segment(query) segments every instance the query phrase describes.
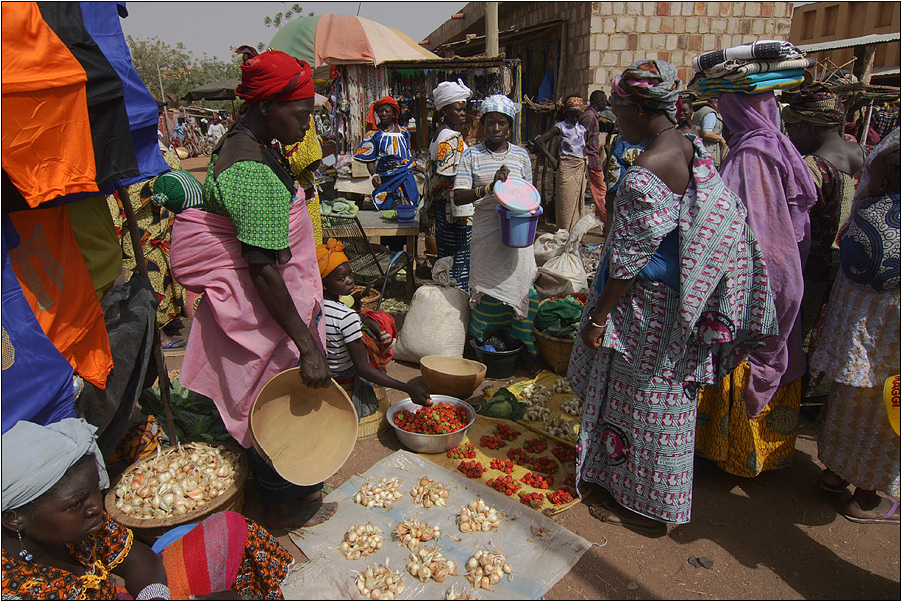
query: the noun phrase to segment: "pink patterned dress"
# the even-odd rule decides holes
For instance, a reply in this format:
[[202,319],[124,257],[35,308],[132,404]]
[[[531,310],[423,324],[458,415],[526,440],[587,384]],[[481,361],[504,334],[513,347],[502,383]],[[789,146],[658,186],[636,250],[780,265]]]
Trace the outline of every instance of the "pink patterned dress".
[[[613,229],[604,254],[610,252],[608,267],[610,278],[636,279],[609,315],[602,347],[592,351],[577,336],[568,373],[575,392],[585,401],[577,447],[577,488],[590,481],[605,487],[618,503],[644,516],[674,524],[688,523],[691,515],[694,446],[698,388],[726,376],[768,337],[777,333],[775,311],[760,248],[745,220],[745,209],[739,199],[725,187],[701,141],[691,135],[695,150],[690,186],[682,197],[675,195],[655,174],[637,165],[629,168],[617,192]],[[657,251],[665,235],[679,227],[679,291],[660,281],[640,279],[639,274]],[[591,291],[581,323],[584,327],[598,302],[599,292]]]

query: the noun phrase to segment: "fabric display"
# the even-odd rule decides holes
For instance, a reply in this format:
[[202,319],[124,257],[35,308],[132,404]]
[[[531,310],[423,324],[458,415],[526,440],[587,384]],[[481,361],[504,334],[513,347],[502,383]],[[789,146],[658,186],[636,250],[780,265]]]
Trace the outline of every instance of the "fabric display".
[[801,69],[785,71],[774,71],[749,75],[739,79],[716,78],[699,80],[696,84],[699,91],[705,96],[715,95],[724,92],[736,92],[750,94],[754,94],[781,89],[797,87],[804,82],[805,71]]
[[766,40],[705,53],[692,60],[696,75],[691,85],[698,90],[700,99],[714,97],[725,92],[734,92],[748,94],[756,94],[781,89],[793,89],[803,85],[806,70],[814,65],[814,60],[806,57],[799,49],[788,42]]
[[762,40],[749,44],[741,45],[725,49],[707,52],[693,59],[693,66],[698,73],[702,73],[707,77],[720,77],[725,64],[738,61],[743,63],[756,62],[772,62],[803,58],[804,53],[787,41]]

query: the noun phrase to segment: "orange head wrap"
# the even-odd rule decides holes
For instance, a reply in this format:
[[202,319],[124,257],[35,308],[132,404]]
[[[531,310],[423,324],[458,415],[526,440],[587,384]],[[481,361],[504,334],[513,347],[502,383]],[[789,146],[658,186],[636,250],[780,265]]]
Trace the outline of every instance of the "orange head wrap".
[[241,83],[236,89],[236,94],[248,103],[255,103],[269,99],[280,101],[291,101],[314,97],[314,87],[311,68],[305,61],[299,60],[284,52],[271,50],[259,54],[250,46],[242,46],[235,51],[245,56],[241,68]]
[[340,265],[349,261],[348,257],[343,252],[344,244],[330,237],[326,243],[317,246],[317,261],[321,278],[325,278],[336,268]]
[[367,114],[366,123],[370,131],[377,129],[378,125],[377,119],[375,115],[375,110],[380,106],[386,104],[394,108],[395,113],[395,117],[394,121],[397,122],[401,111],[398,102],[392,96],[384,96],[371,105]]

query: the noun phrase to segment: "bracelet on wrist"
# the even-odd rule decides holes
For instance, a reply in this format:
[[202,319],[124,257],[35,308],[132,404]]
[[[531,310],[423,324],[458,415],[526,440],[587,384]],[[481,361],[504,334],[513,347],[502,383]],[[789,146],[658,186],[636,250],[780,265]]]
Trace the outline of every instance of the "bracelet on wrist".
[[606,328],[604,324],[599,324],[593,320],[589,320],[589,324],[593,327],[602,329]]
[[160,583],[152,583],[143,588],[139,594],[135,598],[135,600],[145,600],[158,599],[171,600],[171,592],[167,585]]

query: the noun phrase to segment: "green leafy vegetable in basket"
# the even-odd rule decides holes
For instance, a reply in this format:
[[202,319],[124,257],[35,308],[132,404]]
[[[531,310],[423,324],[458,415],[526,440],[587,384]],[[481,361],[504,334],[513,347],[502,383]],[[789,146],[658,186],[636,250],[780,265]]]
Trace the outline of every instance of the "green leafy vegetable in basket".
[[[228,440],[230,436],[213,401],[182,386],[178,380],[171,381],[170,398],[176,435],[180,443],[199,441],[211,442]],[[159,387],[145,389],[140,396],[138,402],[144,414],[160,417],[165,443],[169,443],[171,439],[166,421],[163,417],[165,413],[163,409]]]
[[518,401],[516,396],[507,389],[502,387],[487,401],[481,404],[477,409],[478,413],[491,417],[513,420],[518,420],[525,414],[527,407]]

